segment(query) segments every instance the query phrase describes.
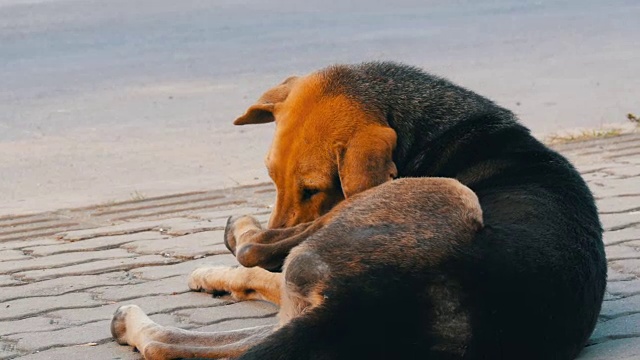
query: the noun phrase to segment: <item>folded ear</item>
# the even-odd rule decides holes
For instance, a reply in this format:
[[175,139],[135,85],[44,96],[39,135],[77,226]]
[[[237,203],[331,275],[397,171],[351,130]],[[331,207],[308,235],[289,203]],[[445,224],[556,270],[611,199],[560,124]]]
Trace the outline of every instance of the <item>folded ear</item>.
[[340,146],[337,152],[338,173],[345,198],[349,197],[397,177],[397,169],[392,157],[396,145],[397,135],[393,129],[378,125],[371,125],[361,130],[345,145]]
[[255,104],[249,107],[245,114],[235,120],[234,125],[258,124],[271,122],[275,121],[274,113],[275,105],[284,101],[285,101],[290,92],[293,85],[298,78],[299,77],[293,76],[288,78],[282,83],[266,91]]

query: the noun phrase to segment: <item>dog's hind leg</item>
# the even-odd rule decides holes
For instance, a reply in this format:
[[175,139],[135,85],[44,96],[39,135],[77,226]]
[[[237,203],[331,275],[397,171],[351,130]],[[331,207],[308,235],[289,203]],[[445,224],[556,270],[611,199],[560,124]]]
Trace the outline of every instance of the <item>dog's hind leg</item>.
[[281,273],[273,273],[258,267],[251,268],[237,267],[203,267],[195,270],[190,274],[188,283],[191,290],[198,291],[203,291],[215,294],[218,292],[229,293],[236,300],[265,300],[280,306],[281,289],[282,277]]
[[250,267],[258,266],[268,270],[279,271],[286,257],[292,248],[298,245],[319,229],[323,227],[328,217],[322,217],[313,222],[305,223],[289,228],[281,229],[263,229],[257,220],[251,216],[229,217],[225,231],[225,244],[243,266]]
[[164,327],[154,322],[136,305],[121,306],[114,315],[111,325],[111,331],[113,336],[119,344],[135,346],[146,360],[189,358],[236,358],[257,344],[273,332],[274,326],[264,326],[232,331],[212,333],[192,331],[171,327]]

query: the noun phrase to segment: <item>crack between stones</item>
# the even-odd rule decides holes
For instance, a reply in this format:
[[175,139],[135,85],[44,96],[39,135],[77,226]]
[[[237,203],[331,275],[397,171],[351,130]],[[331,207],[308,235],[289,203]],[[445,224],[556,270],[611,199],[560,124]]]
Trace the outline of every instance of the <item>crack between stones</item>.
[[619,225],[609,228],[605,229],[605,231],[615,231],[633,227],[640,225],[640,221],[636,221],[638,222],[633,222],[621,225]]
[[[11,275],[25,272],[30,271],[44,270],[51,269],[57,269],[90,263],[95,261],[112,260],[133,258],[136,256],[128,256],[126,257],[114,257],[96,258],[88,260],[69,263],[57,265],[44,266],[38,267],[28,267],[24,269],[17,270],[13,270],[5,272],[0,273],[0,274],[5,275]],[[28,259],[26,260],[17,260],[20,261],[28,261],[33,259]]]
[[[100,246],[93,248],[83,249],[69,250],[65,250],[54,252],[44,255],[24,254],[27,255],[32,256],[35,258],[44,258],[48,256],[58,255],[61,254],[78,253],[94,251],[99,251],[115,249],[119,248],[123,245],[140,240],[132,240],[126,242],[115,245],[110,245]],[[74,242],[64,242],[68,244],[76,242]],[[60,244],[63,245],[65,244]]]
[[640,238],[635,238],[631,239],[627,239],[614,241],[609,242],[605,244],[605,247],[610,246],[622,244],[633,241],[637,241],[640,240]]
[[596,342],[587,344],[585,347],[588,347],[605,343],[609,341],[615,340],[628,339],[636,338],[640,338],[640,333],[631,333],[633,334],[617,335],[611,335],[600,338],[603,340]]
[[100,233],[88,235],[84,237],[81,237],[77,239],[65,239],[65,235],[62,235],[56,238],[70,243],[75,242],[97,238],[101,237],[114,236],[126,235],[139,233],[149,231],[158,231],[165,228],[161,225],[156,226],[149,226],[149,227],[132,230],[117,231],[110,233]]
[[616,198],[623,197],[639,197],[640,195],[640,193],[633,193],[629,194],[618,194],[609,196],[599,197],[593,197],[597,200],[600,200]]
[[[157,263],[132,264],[125,268],[117,269],[111,269],[104,271],[90,271],[82,273],[78,273],[66,274],[63,276],[71,276],[94,275],[100,275],[113,272],[123,271],[127,272],[136,269],[144,267],[157,266],[163,266],[174,265],[183,262],[178,259],[167,257],[164,259],[171,260],[177,260],[172,262],[163,264]],[[54,276],[50,275],[50,276],[43,277],[36,280],[32,281],[32,283],[53,279],[61,275]],[[121,258],[124,259],[129,259],[134,257]]]
[[617,214],[632,213],[638,211],[640,211],[640,207],[631,208],[631,209],[612,211],[601,211],[600,214],[603,215]]
[[10,317],[0,318],[0,321],[13,321],[22,320],[33,317],[44,315],[48,313],[62,310],[81,309],[87,309],[100,307],[109,304],[103,304],[82,306],[62,307],[49,309],[42,311],[28,314],[24,315]]
[[600,318],[603,319],[602,323],[605,323],[609,321],[628,316],[638,314],[640,313],[640,310],[629,310],[631,311],[627,311],[614,315],[610,316],[606,315],[600,315]]
[[[79,293],[83,292],[97,288],[108,288],[120,286],[125,286],[125,285],[121,284],[119,285],[97,285],[81,289],[73,290],[66,291],[52,295],[29,295],[21,297],[17,297],[2,299],[3,302],[35,298],[46,298],[60,296],[65,295],[71,293]],[[144,283],[146,282],[136,282],[138,283],[126,284],[127,286],[131,285],[135,285]],[[82,275],[77,275],[80,276]]]

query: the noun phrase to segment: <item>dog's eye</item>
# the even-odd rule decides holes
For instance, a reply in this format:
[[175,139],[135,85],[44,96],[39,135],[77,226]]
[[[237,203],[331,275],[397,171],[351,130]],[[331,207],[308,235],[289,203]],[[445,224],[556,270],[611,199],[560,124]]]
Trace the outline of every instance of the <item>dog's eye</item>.
[[304,188],[302,192],[302,197],[303,201],[311,199],[313,196],[320,192],[318,189],[308,188]]

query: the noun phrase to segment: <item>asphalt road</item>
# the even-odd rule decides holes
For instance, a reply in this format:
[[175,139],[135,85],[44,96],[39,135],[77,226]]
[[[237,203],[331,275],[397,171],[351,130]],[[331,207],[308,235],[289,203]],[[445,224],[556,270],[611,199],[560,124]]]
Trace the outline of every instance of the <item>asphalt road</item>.
[[513,0],[405,1],[327,0],[310,4],[301,1],[91,0],[0,0],[0,215],[43,210],[193,190],[219,188],[268,179],[261,163],[272,133],[271,125],[235,128],[230,124],[262,91],[291,74],[302,74],[332,63],[371,60],[398,60],[422,67],[487,96],[519,114],[523,123],[539,135],[577,127],[593,128],[609,123],[624,122],[627,112],[640,112],[640,1],[549,0]]

